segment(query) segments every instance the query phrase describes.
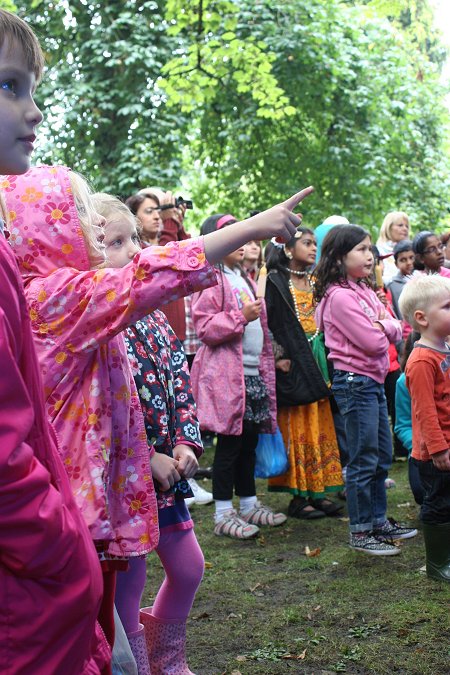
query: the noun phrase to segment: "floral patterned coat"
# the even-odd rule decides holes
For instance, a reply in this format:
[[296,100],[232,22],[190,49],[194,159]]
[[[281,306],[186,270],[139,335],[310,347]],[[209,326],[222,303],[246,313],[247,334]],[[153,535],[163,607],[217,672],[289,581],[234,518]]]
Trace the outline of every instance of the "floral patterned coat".
[[[197,456],[202,455],[203,449],[190,380],[190,376],[186,358],[181,344],[162,311],[155,311],[125,330],[124,334],[129,360],[141,403],[148,442],[158,451],[173,457],[172,449],[178,444],[184,444],[192,447]],[[160,492],[156,484],[158,509],[173,506],[175,501],[192,495],[188,481],[182,479],[168,491]]]
[[153,549],[158,541],[157,512],[142,412],[127,357],[122,331],[160,305],[214,283],[214,270],[206,261],[202,238],[142,250],[125,268],[90,270],[87,247],[82,233],[69,179],[70,170],[65,167],[43,167],[34,167],[22,176],[8,176],[1,181],[11,218],[11,241],[24,282],[34,337],[44,383],[47,413],[57,432],[63,460],[70,479],[73,493],[95,541],[109,541],[108,553],[124,557],[143,554]]

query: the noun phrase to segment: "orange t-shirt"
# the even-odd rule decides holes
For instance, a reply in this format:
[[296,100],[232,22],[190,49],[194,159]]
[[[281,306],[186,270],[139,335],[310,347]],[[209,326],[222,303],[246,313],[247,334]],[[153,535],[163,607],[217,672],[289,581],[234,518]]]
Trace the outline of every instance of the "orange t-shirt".
[[450,349],[442,351],[421,345],[417,342],[406,364],[406,383],[412,399],[412,420],[413,442],[412,456],[417,460],[426,461],[431,459],[431,455],[447,450],[450,446]]

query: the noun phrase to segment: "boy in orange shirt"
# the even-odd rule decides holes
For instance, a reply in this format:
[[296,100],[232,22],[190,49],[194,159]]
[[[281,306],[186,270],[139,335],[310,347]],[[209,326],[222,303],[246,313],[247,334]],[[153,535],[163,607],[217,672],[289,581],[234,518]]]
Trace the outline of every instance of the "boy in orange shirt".
[[414,329],[420,332],[421,338],[415,345],[406,365],[406,381],[412,400],[413,459],[417,464],[425,493],[421,511],[426,552],[427,576],[450,582],[450,346],[445,342],[450,333],[450,279],[435,275],[425,275],[413,280],[406,286],[399,300],[401,312]]

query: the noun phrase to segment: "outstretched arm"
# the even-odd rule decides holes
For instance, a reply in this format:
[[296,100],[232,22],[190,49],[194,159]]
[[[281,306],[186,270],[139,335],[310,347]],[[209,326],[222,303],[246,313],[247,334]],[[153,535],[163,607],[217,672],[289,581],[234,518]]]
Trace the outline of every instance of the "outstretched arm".
[[301,218],[293,213],[293,209],[315,189],[311,186],[302,190],[285,201],[269,209],[241,222],[235,223],[209,234],[204,237],[205,254],[207,259],[210,263],[218,262],[225,256],[251,240],[260,240],[270,238],[274,236],[288,242],[295,233],[296,228],[301,222]]

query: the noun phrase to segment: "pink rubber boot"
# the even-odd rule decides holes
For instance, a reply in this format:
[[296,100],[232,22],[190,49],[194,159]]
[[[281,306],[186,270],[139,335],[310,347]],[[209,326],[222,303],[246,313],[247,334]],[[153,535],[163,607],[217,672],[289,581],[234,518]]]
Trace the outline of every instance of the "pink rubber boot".
[[186,622],[177,620],[162,620],[155,617],[151,613],[152,607],[140,609],[140,620],[144,626],[148,655],[151,671],[151,675],[194,675],[187,665],[185,654],[186,640]]
[[148,652],[147,651],[146,636],[143,624],[139,624],[139,630],[131,634],[127,635],[131,651],[135,659],[137,667],[138,675],[152,675],[150,668]]

